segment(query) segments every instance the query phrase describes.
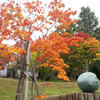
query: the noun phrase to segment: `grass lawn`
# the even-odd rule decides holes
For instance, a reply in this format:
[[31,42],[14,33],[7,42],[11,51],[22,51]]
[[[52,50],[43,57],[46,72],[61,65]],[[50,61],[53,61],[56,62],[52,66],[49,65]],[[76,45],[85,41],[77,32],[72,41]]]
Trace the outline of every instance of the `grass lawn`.
[[[43,90],[44,82],[38,82],[40,90],[41,96],[42,94],[51,95],[57,95],[69,93],[82,91],[78,88],[78,87],[76,82],[48,82],[50,83],[48,87],[47,85]],[[16,91],[17,85],[18,80],[17,82],[17,80],[13,79],[0,78],[0,100],[14,100],[15,98]],[[96,92],[100,92],[100,88],[99,90]]]

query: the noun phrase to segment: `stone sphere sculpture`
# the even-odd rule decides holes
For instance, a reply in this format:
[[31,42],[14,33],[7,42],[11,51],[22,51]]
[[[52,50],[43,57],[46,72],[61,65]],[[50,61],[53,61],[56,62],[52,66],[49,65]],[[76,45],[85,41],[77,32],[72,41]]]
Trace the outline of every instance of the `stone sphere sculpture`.
[[99,81],[96,75],[97,74],[95,74],[91,72],[86,72],[82,74],[78,77],[77,81],[77,85],[78,83],[79,88],[85,92],[92,92],[96,91],[99,87]]

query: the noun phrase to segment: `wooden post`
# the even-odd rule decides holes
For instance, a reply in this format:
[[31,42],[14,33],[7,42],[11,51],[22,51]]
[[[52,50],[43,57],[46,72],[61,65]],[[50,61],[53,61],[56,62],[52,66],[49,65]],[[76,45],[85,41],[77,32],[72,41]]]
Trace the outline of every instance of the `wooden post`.
[[29,81],[29,60],[30,62],[29,58],[30,48],[30,44],[28,42],[27,55],[27,61],[26,74],[26,80],[25,93],[25,100],[28,100],[28,93]]
[[72,100],[73,96],[72,94],[67,94],[67,99],[65,100]]
[[76,93],[73,93],[72,96],[73,100],[76,100]]
[[94,98],[94,100],[100,100],[100,91],[99,93],[95,93],[93,94]]
[[84,99],[87,100],[88,98],[88,93],[84,93]]
[[60,100],[66,100],[66,95],[60,95],[59,99],[60,97]]
[[59,96],[50,96],[46,99],[49,100],[61,100]]
[[78,98],[79,96],[78,100],[85,100],[84,97],[84,93],[78,93]]
[[50,96],[46,99],[49,100],[100,100],[100,93],[89,93],[81,92],[79,93],[72,93],[58,96]]

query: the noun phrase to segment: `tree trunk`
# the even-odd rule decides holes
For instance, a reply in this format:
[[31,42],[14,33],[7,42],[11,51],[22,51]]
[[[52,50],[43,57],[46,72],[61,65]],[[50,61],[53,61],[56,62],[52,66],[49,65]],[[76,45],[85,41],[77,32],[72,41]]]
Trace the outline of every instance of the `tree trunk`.
[[30,91],[31,89],[30,100],[34,100],[33,95],[33,78],[32,76],[31,83],[31,87]]
[[11,70],[11,78],[14,78],[12,76],[13,72],[12,71],[12,67]]
[[34,79],[35,86],[36,88],[37,96],[40,96],[39,87],[38,89],[37,79],[35,71],[35,66],[32,59],[31,53],[30,52],[30,57],[32,69],[32,76]]
[[25,77],[23,77],[21,84],[21,100],[24,100],[24,83]]
[[20,100],[20,90],[21,86],[20,88],[21,80],[22,79],[19,79],[17,88],[15,100]]
[[26,80],[25,93],[25,100],[28,100],[28,93],[29,81],[29,58],[30,48],[30,44],[28,42],[27,55],[27,61],[26,74]]
[[87,69],[86,71],[88,72],[89,70],[89,65],[87,61],[86,60],[85,65]]
[[[22,93],[23,89],[22,89],[23,87],[22,86],[24,86],[24,79],[25,79],[24,68],[25,67],[25,56],[23,56],[21,57],[21,61],[22,61],[22,66],[21,65],[20,76],[18,81],[17,91],[16,91],[16,97],[15,97],[15,100],[21,100],[21,97],[20,96],[21,94],[20,93]],[[24,99],[22,99],[22,100],[24,100]],[[22,97],[23,98],[23,97]]]

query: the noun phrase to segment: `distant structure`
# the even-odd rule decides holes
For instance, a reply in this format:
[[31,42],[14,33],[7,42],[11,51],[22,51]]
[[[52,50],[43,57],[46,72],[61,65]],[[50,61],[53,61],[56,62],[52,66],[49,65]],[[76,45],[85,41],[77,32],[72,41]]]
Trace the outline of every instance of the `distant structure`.
[[[8,77],[8,68],[5,67],[4,70],[0,70],[0,77]],[[16,75],[14,75],[18,78],[20,75],[20,71],[19,68],[16,72]],[[30,70],[29,72],[29,76],[32,77],[32,74]],[[13,78],[12,75],[12,73],[9,74],[11,74],[10,77]],[[36,77],[38,77],[38,73],[36,73]],[[24,71],[25,76],[26,75],[26,71]]]
[[0,77],[7,77],[7,68],[4,68],[4,70],[0,70]]

